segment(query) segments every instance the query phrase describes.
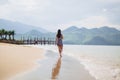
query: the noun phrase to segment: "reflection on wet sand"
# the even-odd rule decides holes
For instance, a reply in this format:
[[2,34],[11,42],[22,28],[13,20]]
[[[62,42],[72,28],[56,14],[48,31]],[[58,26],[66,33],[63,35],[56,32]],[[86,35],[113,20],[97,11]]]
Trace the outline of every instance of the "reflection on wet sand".
[[53,67],[52,72],[52,78],[50,79],[54,80],[58,78],[56,77],[58,77],[61,65],[61,57],[59,57],[55,65],[55,67]]

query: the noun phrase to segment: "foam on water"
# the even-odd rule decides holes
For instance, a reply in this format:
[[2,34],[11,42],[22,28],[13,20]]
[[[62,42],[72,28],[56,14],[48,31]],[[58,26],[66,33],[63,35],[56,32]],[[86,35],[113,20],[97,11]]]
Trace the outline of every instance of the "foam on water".
[[[88,70],[90,74],[96,78],[96,80],[120,80],[120,46],[89,46],[85,45],[87,46],[79,45],[65,45],[64,47],[63,54],[70,56],[80,61],[80,63],[84,65],[87,70]],[[36,47],[43,48],[47,50],[51,50],[55,52],[58,52],[57,47],[58,46],[42,46],[36,45],[38,46],[33,46]]]

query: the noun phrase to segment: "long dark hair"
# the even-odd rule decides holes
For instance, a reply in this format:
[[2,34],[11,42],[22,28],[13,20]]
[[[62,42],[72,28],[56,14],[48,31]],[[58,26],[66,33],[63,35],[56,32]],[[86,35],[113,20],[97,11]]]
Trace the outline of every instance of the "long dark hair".
[[61,30],[59,28],[56,36],[58,37],[56,38],[60,38],[62,34],[61,35]]

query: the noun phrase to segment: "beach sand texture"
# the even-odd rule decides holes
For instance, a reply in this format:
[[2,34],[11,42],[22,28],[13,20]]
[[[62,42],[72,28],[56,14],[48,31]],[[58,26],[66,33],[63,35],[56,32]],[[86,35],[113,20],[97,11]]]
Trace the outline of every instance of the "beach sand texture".
[[17,45],[8,44],[2,43],[0,43],[0,80],[6,80],[11,77],[17,74],[18,73],[22,73],[23,71],[27,71],[33,68],[33,67],[37,67],[36,63],[37,64],[36,62],[35,64],[36,60],[41,59],[44,57],[42,53],[44,52],[43,50],[39,48],[29,47]]
[[74,58],[64,55],[62,56],[64,57],[59,57],[59,54],[55,52],[51,51],[46,51],[45,56],[47,57],[39,61],[37,61],[40,65],[41,66],[37,68],[28,73],[18,76],[12,79],[13,80],[95,80],[95,78],[91,76],[87,70],[85,69],[83,65],[81,65],[79,61],[74,59]]
[[[55,53],[51,51],[45,51],[44,49],[27,46],[18,45],[14,45],[10,44],[0,43],[0,80],[59,80],[57,79],[62,80],[95,80],[95,78],[90,75],[88,71],[84,68],[84,66],[80,64],[80,62],[68,56],[64,55],[62,56],[64,57],[60,58],[58,53]],[[40,63],[40,67],[39,65]],[[27,73],[24,73],[25,72]]]

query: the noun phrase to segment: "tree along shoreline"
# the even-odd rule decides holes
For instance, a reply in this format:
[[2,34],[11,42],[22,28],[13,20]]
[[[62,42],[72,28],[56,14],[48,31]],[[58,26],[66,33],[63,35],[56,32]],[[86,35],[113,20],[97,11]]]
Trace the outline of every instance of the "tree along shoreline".
[[0,29],[0,40],[14,40],[15,31],[14,30],[10,30]]
[[18,44],[22,44],[22,42],[18,40],[16,40],[14,39],[15,33],[15,31],[14,30],[10,30],[0,29],[0,42],[5,43]]
[[44,44],[52,45],[50,44],[55,44],[55,41],[48,38],[48,40],[44,38],[45,39],[38,39],[38,38],[23,40],[25,39],[21,40],[23,39],[19,40],[17,40],[13,37],[15,36],[15,31],[14,30],[10,30],[0,29],[0,42],[5,43],[18,44],[23,44],[21,45],[28,44],[39,44],[44,45],[42,44],[46,45]]

